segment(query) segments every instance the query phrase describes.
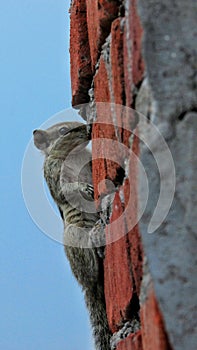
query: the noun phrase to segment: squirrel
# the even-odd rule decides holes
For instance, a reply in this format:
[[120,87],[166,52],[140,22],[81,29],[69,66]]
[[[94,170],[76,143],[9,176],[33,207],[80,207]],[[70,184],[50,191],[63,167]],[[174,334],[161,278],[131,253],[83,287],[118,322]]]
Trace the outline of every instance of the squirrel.
[[110,350],[110,343],[111,333],[109,329],[107,318],[104,291],[104,281],[103,258],[99,253],[93,242],[92,237],[97,235],[97,229],[94,230],[95,226],[99,219],[99,215],[95,208],[93,197],[94,193],[92,184],[91,153],[86,147],[90,140],[90,131],[85,124],[77,122],[66,122],[56,124],[45,130],[34,130],[33,134],[35,146],[44,153],[45,158],[44,163],[44,176],[52,196],[58,207],[64,223],[64,249],[74,275],[81,286],[84,293],[86,303],[90,316],[96,350]]

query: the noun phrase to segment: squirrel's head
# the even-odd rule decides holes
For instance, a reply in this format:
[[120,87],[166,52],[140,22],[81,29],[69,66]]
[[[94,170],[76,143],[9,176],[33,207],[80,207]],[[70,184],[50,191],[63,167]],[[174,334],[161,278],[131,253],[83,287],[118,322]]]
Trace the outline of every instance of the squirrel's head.
[[84,137],[84,129],[86,133],[86,140],[88,137],[88,132],[86,127],[87,126],[83,124],[78,122],[62,122],[64,123],[59,123],[52,126],[45,130],[39,129],[33,131],[34,143],[36,147],[40,150],[47,156],[50,152],[50,151],[57,142],[57,140],[62,139],[65,135],[69,134],[73,135],[73,142],[75,140],[74,139]]

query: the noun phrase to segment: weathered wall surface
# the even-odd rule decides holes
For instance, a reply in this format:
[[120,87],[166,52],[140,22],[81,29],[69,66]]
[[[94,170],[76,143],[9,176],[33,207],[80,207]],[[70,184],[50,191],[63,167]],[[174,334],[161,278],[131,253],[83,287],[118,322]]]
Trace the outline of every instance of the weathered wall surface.
[[[104,207],[105,196],[112,191],[112,183],[117,187],[111,208],[110,225],[106,225],[106,238],[111,242],[114,237],[120,238],[107,245],[104,259],[105,277],[105,292],[108,321],[113,334],[112,341],[112,349],[127,350],[197,349],[196,321],[197,317],[197,280],[196,276],[197,260],[196,248],[197,242],[196,229],[197,225],[196,202],[195,171],[197,163],[196,155],[197,143],[196,139],[197,127],[196,53],[197,43],[196,19],[197,7],[195,1],[161,1],[127,0],[123,1],[103,0],[73,0],[70,8],[71,22],[71,39],[70,43],[71,65],[72,100],[74,107],[89,102],[89,108],[81,109],[82,116],[89,122],[93,122],[93,177],[96,197]],[[153,156],[141,140],[140,133],[147,134],[152,120],[165,139],[172,154],[176,173],[176,188],[171,208],[166,218],[153,234],[148,234],[148,226],[157,203],[162,181],[166,184],[172,182],[168,168],[169,164],[164,162],[161,178]],[[139,198],[143,195],[144,188],[139,179],[139,171],[136,156],[140,159],[146,171],[149,187],[149,195],[147,205],[143,216],[137,224],[137,211]],[[134,108],[147,117],[138,130],[136,118],[131,112],[114,107],[114,103]],[[128,129],[137,131],[139,137],[131,138]],[[155,153],[161,152],[160,146],[155,143]],[[102,138],[112,140],[108,145]],[[100,103],[112,103],[111,107]],[[98,103],[95,117],[95,103]]]

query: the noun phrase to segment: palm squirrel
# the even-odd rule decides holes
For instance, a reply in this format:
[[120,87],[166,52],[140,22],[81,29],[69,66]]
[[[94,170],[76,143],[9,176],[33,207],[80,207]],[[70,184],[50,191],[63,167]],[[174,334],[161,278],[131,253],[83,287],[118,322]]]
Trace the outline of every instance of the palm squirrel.
[[95,224],[98,220],[99,216],[94,207],[91,162],[91,153],[86,147],[90,139],[90,133],[84,124],[77,122],[66,122],[59,123],[45,130],[35,130],[33,133],[35,146],[44,153],[45,158],[44,165],[44,175],[51,194],[59,209],[64,223],[64,237],[65,251],[73,273],[82,288],[84,292],[86,304],[89,311],[90,317],[95,343],[96,350],[109,350],[111,336],[107,321],[104,291],[104,283],[103,260],[91,241],[91,233]]

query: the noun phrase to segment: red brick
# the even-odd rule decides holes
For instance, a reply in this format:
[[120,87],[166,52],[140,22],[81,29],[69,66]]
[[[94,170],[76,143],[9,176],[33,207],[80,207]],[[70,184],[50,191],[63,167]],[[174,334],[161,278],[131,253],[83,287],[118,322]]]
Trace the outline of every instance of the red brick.
[[[92,144],[93,164],[93,178],[95,189],[95,199],[97,199],[101,193],[108,193],[109,189],[105,182],[106,179],[113,182],[116,185],[120,183],[123,176],[121,169],[124,165],[125,153],[127,150],[123,148],[121,142],[117,140],[116,129],[114,126],[111,112],[110,97],[109,82],[107,69],[107,65],[102,56],[101,58],[99,68],[94,80],[94,94],[97,105],[97,120],[93,125],[92,136],[93,140]],[[100,188],[98,186],[100,182]]]
[[128,251],[126,233],[127,229],[125,223],[124,210],[118,193],[116,193],[113,205],[113,210],[110,222],[106,230],[106,242],[107,244],[105,252],[104,270],[106,307],[109,324],[112,331],[113,332],[117,331],[122,321],[128,319],[128,309],[132,298],[133,290],[132,276],[131,275],[127,252]]
[[[119,164],[114,162],[111,160],[115,151],[113,144],[115,136],[114,129],[113,125],[107,125],[96,123],[94,123],[92,132],[93,138],[92,143],[93,175],[93,179],[95,191],[95,199],[99,198],[101,194],[106,194],[110,192],[109,185],[109,181],[113,182],[117,176],[117,172],[119,168]],[[111,135],[112,136],[108,138],[106,137]],[[116,159],[117,157],[115,153]]]
[[100,28],[99,24],[98,5],[97,0],[86,0],[87,8],[87,14],[88,34],[90,48],[91,60],[92,69],[94,70],[95,65],[97,61],[98,55],[98,48],[100,45]]
[[124,48],[123,52],[124,56],[124,62],[125,82],[126,102],[127,106],[132,106],[133,100],[133,85],[137,85],[142,79],[144,71],[144,63],[142,57],[141,49],[142,33],[142,29],[137,11],[136,5],[138,0],[126,0],[125,23],[124,44]]
[[70,10],[70,50],[71,72],[72,101],[72,105],[75,106],[89,101],[88,91],[91,85],[92,77],[90,50],[88,40],[88,35],[86,17],[86,0],[73,0]]
[[110,102],[110,95],[109,82],[109,78],[106,64],[102,56],[101,58],[98,71],[95,76],[94,79],[94,92],[95,102]]
[[100,24],[102,32],[103,37],[106,37],[110,33],[111,25],[112,21],[118,16],[119,9],[119,5],[117,0],[98,0],[98,4],[99,14]]
[[136,126],[135,119],[132,110],[126,107],[125,94],[125,81],[124,72],[123,49],[123,43],[125,28],[125,20],[122,18],[118,18],[113,21],[111,31],[111,43],[110,47],[111,69],[112,103],[113,102],[116,104],[114,108],[114,113],[116,116],[116,122],[122,129],[120,133],[121,137],[118,137],[120,141],[127,146],[129,146],[129,139],[131,132]]
[[[137,300],[132,298],[137,294],[139,298],[142,275],[142,251],[141,238],[138,230],[137,221],[137,161],[136,157],[138,153],[138,140],[135,136],[133,144],[133,152],[130,157],[129,174],[129,178],[125,179],[123,186],[119,189],[124,195],[124,201],[125,205],[122,204],[118,192],[116,194],[113,205],[110,224],[107,228],[106,238],[107,242],[105,264],[104,262],[105,280],[105,290],[107,313],[110,326],[112,331],[116,331],[122,320],[131,319],[134,311],[135,312],[139,305],[133,304],[137,302]],[[113,241],[113,243],[109,244],[108,243]]]
[[[137,333],[129,335],[129,336],[121,341],[117,346],[116,350],[143,350],[142,346],[141,333],[139,330]],[[153,348],[152,350],[154,350]]]
[[147,293],[147,297],[145,303],[141,305],[141,309],[140,313],[141,319],[141,323],[142,339],[143,349],[148,350],[171,350],[171,347],[168,341],[166,333],[164,327],[162,316],[158,306],[154,291],[151,285]]
[[122,18],[117,18],[117,19],[113,21],[111,29],[111,42],[110,53],[111,59],[112,81],[112,88],[114,100],[113,103],[124,105],[125,103],[124,79],[123,57],[123,29]]
[[117,17],[119,8],[116,0],[86,0],[87,6],[87,15],[88,31],[90,50],[91,53],[92,67],[93,70],[100,54],[102,45],[104,44],[106,37],[110,34],[111,22]]
[[[93,124],[92,135],[93,142],[92,143],[93,172],[93,178],[95,190],[95,199],[98,199],[100,191],[104,192],[104,194],[107,190],[103,180],[105,180],[107,176],[107,171],[104,156],[105,158],[105,145],[100,138],[109,138],[114,139],[115,135],[114,132],[114,128],[112,124],[111,113],[108,103],[105,109],[105,104],[97,105],[97,122]],[[97,73],[94,79],[94,96],[96,102],[110,102],[110,94],[108,80],[108,75],[104,59],[101,57],[99,68]],[[98,185],[102,181],[102,185],[99,192]],[[103,123],[105,122],[110,125],[107,128]],[[98,124],[102,122],[103,124]]]
[[138,221],[138,215],[137,191],[138,185],[137,181],[138,177],[138,173],[139,139],[135,135],[133,142],[132,150],[129,161],[128,174],[128,178],[125,180],[124,185],[125,210],[126,222],[127,223],[128,235],[129,249],[133,276],[136,290],[138,296],[139,298],[142,276],[143,272],[142,269],[143,259],[143,255],[141,237],[139,232]]
[[105,124],[98,122],[94,123],[93,126],[92,137],[93,135],[92,146],[93,172],[93,179],[95,191],[95,199],[97,199],[103,194],[110,193],[114,186],[118,186],[122,183],[124,176],[124,162],[128,149],[123,147],[121,143],[116,140],[115,129],[113,124],[107,124],[107,119]]

